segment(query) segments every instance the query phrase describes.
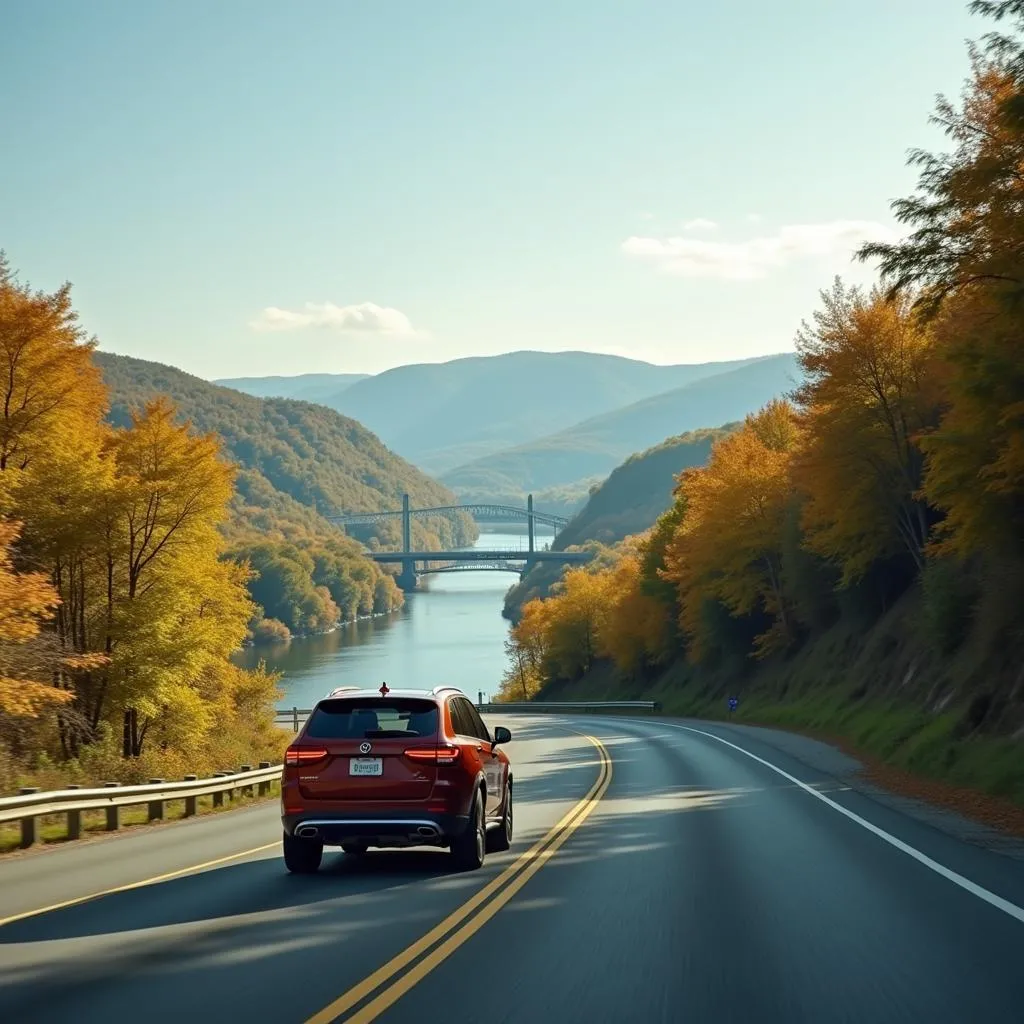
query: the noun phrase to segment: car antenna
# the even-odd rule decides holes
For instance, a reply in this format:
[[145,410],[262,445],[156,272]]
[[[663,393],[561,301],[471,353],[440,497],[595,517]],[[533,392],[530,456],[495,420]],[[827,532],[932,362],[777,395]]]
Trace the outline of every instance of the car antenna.
[[379,691],[382,696],[386,696],[386,694],[390,691],[385,681],[381,686]]

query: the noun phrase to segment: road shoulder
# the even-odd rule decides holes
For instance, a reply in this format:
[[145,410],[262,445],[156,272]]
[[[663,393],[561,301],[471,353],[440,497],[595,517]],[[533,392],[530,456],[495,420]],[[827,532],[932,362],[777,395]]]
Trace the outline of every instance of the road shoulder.
[[847,744],[822,740],[807,735],[765,726],[681,718],[671,720],[701,728],[711,726],[725,736],[757,743],[785,754],[816,772],[827,776],[881,805],[964,842],[1024,862],[1024,810],[993,797],[910,774],[853,751]]

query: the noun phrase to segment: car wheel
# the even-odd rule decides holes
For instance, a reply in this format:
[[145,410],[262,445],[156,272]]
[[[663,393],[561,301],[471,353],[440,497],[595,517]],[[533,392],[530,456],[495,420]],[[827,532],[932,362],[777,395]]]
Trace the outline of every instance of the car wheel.
[[323,851],[323,843],[304,839],[284,833],[283,838],[283,852],[286,869],[291,873],[306,874],[315,873],[320,867]]
[[488,851],[498,852],[507,851],[511,846],[513,834],[513,811],[512,788],[510,784],[507,789],[501,822],[499,826],[488,833]]
[[463,870],[477,870],[483,865],[486,851],[486,835],[483,803],[479,789],[477,790],[471,807],[469,823],[463,833],[452,841],[451,852],[458,867]]
[[368,844],[361,842],[349,842],[341,844],[341,848],[345,854],[356,856],[361,856],[367,853],[368,849]]

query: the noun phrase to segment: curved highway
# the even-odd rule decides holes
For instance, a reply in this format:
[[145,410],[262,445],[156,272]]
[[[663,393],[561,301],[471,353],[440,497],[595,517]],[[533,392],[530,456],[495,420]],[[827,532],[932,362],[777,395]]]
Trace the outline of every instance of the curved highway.
[[591,1022],[825,1023],[1016,1022],[1024,1017],[1024,861],[967,843],[851,788],[767,732],[694,722],[609,718],[561,719],[515,716],[497,719],[514,731],[508,750],[516,773],[516,838],[512,849],[473,874],[451,874],[444,852],[379,852],[359,861],[330,850],[317,877],[289,877],[280,860],[277,803],[83,842],[0,862],[0,1020],[7,1022],[244,1021],[249,1024],[326,1024],[331,1021],[434,1024],[469,1015],[492,1024]]

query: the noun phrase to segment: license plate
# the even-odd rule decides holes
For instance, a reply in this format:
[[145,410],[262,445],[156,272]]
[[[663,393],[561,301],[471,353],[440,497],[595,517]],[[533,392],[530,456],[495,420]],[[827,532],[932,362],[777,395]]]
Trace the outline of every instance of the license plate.
[[350,776],[382,776],[382,758],[350,758]]

